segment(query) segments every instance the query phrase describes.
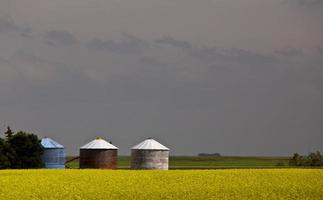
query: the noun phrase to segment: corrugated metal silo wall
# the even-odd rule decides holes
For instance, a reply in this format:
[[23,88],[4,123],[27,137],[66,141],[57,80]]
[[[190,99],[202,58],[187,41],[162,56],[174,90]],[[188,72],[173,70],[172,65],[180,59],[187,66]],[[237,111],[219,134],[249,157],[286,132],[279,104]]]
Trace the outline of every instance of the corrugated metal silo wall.
[[165,150],[142,150],[135,149],[131,150],[131,168],[134,169],[155,169],[168,170],[169,164],[169,151]]
[[80,168],[92,168],[111,169],[115,169],[117,166],[117,150],[113,149],[80,149],[80,158],[79,160],[80,164]]
[[46,168],[65,168],[65,150],[62,148],[47,148],[49,149],[44,149],[44,153],[43,154],[42,159],[44,163]]

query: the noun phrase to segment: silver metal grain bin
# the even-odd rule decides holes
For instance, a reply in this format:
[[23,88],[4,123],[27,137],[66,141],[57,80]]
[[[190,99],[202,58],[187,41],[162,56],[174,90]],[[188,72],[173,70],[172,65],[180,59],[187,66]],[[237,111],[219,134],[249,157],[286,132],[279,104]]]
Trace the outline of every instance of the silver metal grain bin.
[[169,148],[166,147],[155,140],[150,138],[149,138],[135,146],[131,148],[131,168],[134,169],[151,169],[168,170],[169,164]]

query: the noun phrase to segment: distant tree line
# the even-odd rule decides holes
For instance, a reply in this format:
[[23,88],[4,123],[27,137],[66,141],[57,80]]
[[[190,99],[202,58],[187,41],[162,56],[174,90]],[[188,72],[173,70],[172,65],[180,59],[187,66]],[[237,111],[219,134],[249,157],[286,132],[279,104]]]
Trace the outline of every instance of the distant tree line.
[[290,166],[311,166],[315,167],[319,166],[323,166],[323,157],[319,151],[315,152],[312,152],[307,155],[309,156],[301,156],[300,154],[296,153],[290,158],[289,163]]
[[199,153],[198,156],[203,157],[221,157],[221,154],[219,153]]
[[4,133],[6,138],[0,138],[0,169],[9,169],[7,168],[16,169],[20,169],[39,168],[43,167],[43,163],[41,157],[43,153],[43,149],[37,135],[31,133],[27,133],[22,131],[15,133],[12,131],[10,127],[7,127],[7,131]]

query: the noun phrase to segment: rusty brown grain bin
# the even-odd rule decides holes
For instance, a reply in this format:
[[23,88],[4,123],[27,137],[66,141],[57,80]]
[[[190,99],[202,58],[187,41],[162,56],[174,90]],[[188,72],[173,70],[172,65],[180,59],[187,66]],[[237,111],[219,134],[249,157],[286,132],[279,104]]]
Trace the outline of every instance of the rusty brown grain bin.
[[79,160],[80,168],[86,168],[105,169],[115,169],[117,166],[117,156],[118,148],[115,146],[106,141],[101,138],[98,138],[85,145],[80,148],[80,158]]
[[149,138],[131,148],[131,168],[134,169],[153,169],[168,170],[169,160],[169,148],[166,147],[155,140],[150,138]]

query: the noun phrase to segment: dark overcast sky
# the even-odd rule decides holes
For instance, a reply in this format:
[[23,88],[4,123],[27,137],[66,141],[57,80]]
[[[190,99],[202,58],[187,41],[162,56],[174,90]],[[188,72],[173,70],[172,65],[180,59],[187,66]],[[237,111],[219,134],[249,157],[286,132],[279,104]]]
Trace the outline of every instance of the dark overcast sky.
[[289,155],[294,152],[306,153],[323,148],[323,0],[128,0],[0,0],[0,118],[1,132],[5,131],[5,125],[10,125],[15,130],[24,130],[51,137],[66,146],[68,154],[76,154],[80,146],[99,136],[113,141],[120,149],[120,154],[129,154],[129,148],[147,137],[153,137],[170,148],[172,154],[189,155],[201,152],[217,152],[227,155]]

